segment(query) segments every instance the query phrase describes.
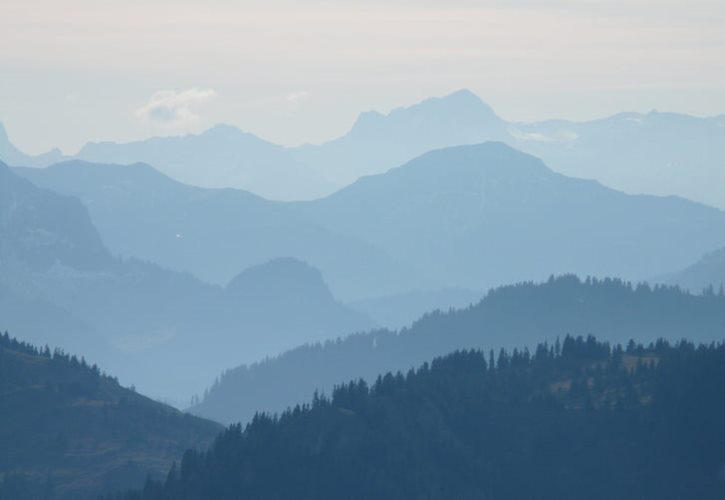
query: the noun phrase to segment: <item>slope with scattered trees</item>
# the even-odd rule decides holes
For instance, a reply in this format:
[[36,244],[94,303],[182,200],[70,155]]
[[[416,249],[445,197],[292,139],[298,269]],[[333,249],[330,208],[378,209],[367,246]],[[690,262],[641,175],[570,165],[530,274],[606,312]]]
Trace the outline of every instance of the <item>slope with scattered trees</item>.
[[182,413],[172,408],[137,394],[134,390],[121,387],[115,379],[102,373],[98,367],[59,350],[41,349],[9,337],[7,333],[0,336],[0,500],[70,499],[77,500],[92,498],[103,492],[122,490],[142,484],[146,476],[164,474],[175,460],[179,460],[185,448],[207,446],[221,429],[218,424]]
[[626,350],[588,338],[566,336],[561,344],[541,344],[533,351],[500,352],[495,362],[493,352],[461,351],[423,365],[419,370],[381,376],[369,387],[363,380],[337,386],[329,399],[316,395],[311,405],[298,406],[278,416],[257,415],[246,427],[235,425],[222,434],[208,452],[187,451],[179,468],[173,468],[164,483],[149,482],[142,491],[123,497],[127,500],[326,499],[583,499],[719,499],[725,494],[725,426],[725,397],[725,344],[696,345],[683,341],[673,345],[661,340],[646,347],[630,342]]

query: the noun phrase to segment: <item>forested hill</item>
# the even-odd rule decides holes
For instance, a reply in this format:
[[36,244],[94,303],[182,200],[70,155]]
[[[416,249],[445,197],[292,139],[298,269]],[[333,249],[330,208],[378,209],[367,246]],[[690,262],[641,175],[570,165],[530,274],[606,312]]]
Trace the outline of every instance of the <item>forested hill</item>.
[[725,495],[725,397],[725,344],[695,345],[684,341],[673,346],[663,341],[645,347],[629,344],[626,350],[587,338],[566,337],[561,345],[540,345],[530,354],[528,350],[499,354],[494,365],[492,352],[459,351],[406,374],[380,376],[371,387],[361,381],[336,387],[330,399],[316,396],[311,405],[293,408],[278,417],[258,416],[244,428],[236,424],[219,437],[209,452],[186,451],[179,469],[173,469],[164,483],[148,483],[143,491],[125,496],[125,500],[351,499],[583,499],[722,499]]
[[662,338],[677,340],[684,336],[696,342],[709,342],[725,338],[725,295],[692,295],[676,288],[635,286],[619,280],[581,280],[574,276],[562,276],[540,284],[527,283],[494,289],[480,302],[466,309],[431,313],[400,333],[384,330],[347,337],[336,341],[300,347],[273,359],[227,371],[192,412],[222,422],[246,422],[258,411],[277,412],[307,399],[317,389],[329,392],[334,384],[361,377],[371,382],[380,373],[401,370],[405,371],[437,356],[445,355],[458,349],[533,346],[545,340],[554,341],[558,336],[594,334],[610,342],[626,342],[630,337],[647,342]]
[[147,475],[164,475],[173,462],[180,459],[185,448],[207,446],[222,428],[217,424],[184,414],[170,407],[153,401],[119,385],[115,379],[105,375],[95,365],[90,366],[83,360],[57,350],[39,349],[11,338],[6,334],[0,336],[0,500],[81,500],[95,497],[104,492],[121,491],[142,485]]

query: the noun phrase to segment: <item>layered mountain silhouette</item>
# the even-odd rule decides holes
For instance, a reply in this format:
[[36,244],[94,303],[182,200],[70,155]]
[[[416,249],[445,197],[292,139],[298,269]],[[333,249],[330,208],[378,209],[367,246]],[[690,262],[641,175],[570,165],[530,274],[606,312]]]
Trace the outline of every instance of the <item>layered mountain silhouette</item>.
[[179,461],[186,447],[207,447],[222,427],[218,424],[184,414],[170,407],[153,401],[119,385],[115,379],[101,373],[99,368],[68,354],[41,349],[17,341],[6,335],[0,335],[0,474],[0,497],[16,500],[43,498],[62,500],[96,499],[101,494],[141,487],[148,476],[162,479],[174,461]]
[[39,188],[2,166],[0,215],[2,240],[0,248],[0,292],[7,300],[0,302],[0,316],[8,318],[13,326],[25,326],[24,338],[69,349],[101,363],[127,383],[133,383],[151,394],[179,398],[201,391],[218,373],[219,367],[232,366],[243,360],[253,361],[308,341],[321,340],[369,328],[375,324],[368,317],[337,302],[327,289],[319,273],[297,259],[278,260],[240,274],[228,287],[207,284],[187,274],[167,270],[157,265],[135,259],[120,259],[112,256],[105,248],[86,211],[77,199]]
[[145,166],[101,166],[75,162],[56,165],[48,169],[20,169],[16,172],[45,187],[81,197],[114,254],[140,257],[218,283],[226,283],[239,270],[281,256],[294,256],[320,269],[336,297],[349,301],[417,291],[456,288],[480,290],[515,281],[544,279],[550,275],[568,272],[639,280],[681,269],[711,250],[725,245],[725,212],[677,198],[625,195],[594,182],[566,177],[552,171],[539,160],[498,142],[436,150],[383,174],[366,177],[328,197],[310,202],[272,203],[240,191],[193,188],[174,182]]
[[225,189],[204,189],[181,184],[143,164],[125,166],[92,164],[74,161],[57,164],[47,169],[16,169],[16,173],[43,187],[80,198],[87,207],[104,241],[115,255],[145,259],[175,270],[190,272],[204,281],[225,285],[241,270],[280,257],[290,256],[309,263],[323,273],[335,296],[347,300],[358,299],[380,294],[400,293],[423,287],[435,288],[432,282],[400,260],[395,260],[368,243],[333,232],[315,223],[289,205],[268,201],[244,191]]
[[[287,148],[273,144],[229,126],[219,125],[201,134],[169,138],[156,138],[127,144],[90,143],[75,158],[101,163],[148,163],[177,180],[205,187],[237,187],[277,200],[309,199],[329,194],[362,176],[381,173],[434,149],[498,140],[541,158],[554,170],[570,176],[595,179],[610,187],[632,194],[676,195],[725,209],[725,196],[720,188],[725,182],[725,115],[703,118],[673,113],[623,113],[601,119],[582,122],[551,120],[531,123],[509,122],[497,116],[490,107],[467,89],[443,97],[428,99],[416,105],[396,109],[387,114],[368,112],[361,114],[349,132],[343,136],[323,144]],[[0,134],[0,159],[17,166],[46,166],[63,159],[58,151],[36,157],[24,155],[11,145],[4,134]]]
[[385,115],[375,112],[362,113],[350,131],[342,137],[318,146],[306,145],[293,150],[294,155],[301,161],[319,170],[339,185],[347,185],[362,176],[384,172],[428,151],[454,145],[471,144],[487,141],[505,140],[508,136],[506,123],[484,102],[468,90],[461,90],[445,97],[428,99],[416,105],[405,108],[398,108]]
[[[4,305],[16,325],[23,325],[23,311],[40,304],[66,325],[83,325],[69,333],[47,328],[34,317],[39,335],[53,334],[74,343],[66,345],[103,362],[113,372],[152,394],[179,397],[200,391],[224,368],[252,362],[299,344],[333,338],[372,327],[375,322],[333,300],[304,262],[320,270],[336,298],[370,304],[388,296],[387,306],[377,301],[378,313],[359,307],[384,325],[402,326],[427,308],[465,304],[427,299],[445,289],[484,290],[502,284],[570,272],[582,275],[618,276],[635,281],[682,269],[713,249],[725,246],[725,212],[677,198],[625,195],[596,183],[555,174],[539,160],[498,142],[436,150],[383,174],[366,177],[327,198],[308,202],[271,202],[240,190],[196,188],[178,183],[145,165],[122,166],[67,162],[45,169],[3,169],[3,273],[0,282],[13,301]],[[399,297],[413,298],[408,317],[385,315]],[[265,296],[259,284],[268,280],[291,292]],[[91,218],[78,201],[37,187],[14,174],[20,174],[41,187],[81,198]],[[303,279],[302,292],[280,278],[288,274]],[[263,265],[236,278],[240,270]],[[49,338],[28,337],[44,343]]]
[[203,187],[228,187],[243,188],[270,199],[311,199],[329,191],[328,183],[307,166],[297,160],[284,148],[267,142],[253,135],[227,125],[218,125],[199,135],[189,135],[181,137],[155,138],[127,144],[103,143],[91,143],[82,148],[76,158],[92,162],[126,164],[142,162],[151,164],[160,171],[182,182]]
[[580,279],[574,276],[561,276],[540,284],[528,283],[502,287],[489,292],[483,300],[465,309],[430,313],[412,325],[399,331],[379,330],[314,345],[301,346],[275,358],[225,371],[199,404],[191,409],[193,413],[225,423],[250,421],[257,411],[279,412],[307,401],[315,390],[329,395],[334,386],[345,381],[362,379],[372,382],[380,373],[406,371],[432,358],[461,349],[498,350],[502,348],[527,347],[532,350],[538,342],[553,342],[567,335],[597,335],[600,339],[623,344],[635,337],[644,342],[666,339],[677,341],[685,335],[693,341],[706,343],[720,341],[725,333],[725,295],[692,295],[677,288],[636,285],[613,279]]
[[725,209],[725,193],[721,188],[725,183],[725,116],[699,118],[681,114],[652,111],[648,113],[623,113],[607,118],[580,123],[560,120],[553,120],[532,124],[517,124],[510,127],[515,140],[508,142],[518,148],[542,158],[554,169],[567,175],[596,179],[610,187],[634,194],[676,195]]
[[90,324],[50,299],[52,295],[34,276],[56,276],[71,270],[81,273],[97,274],[114,266],[114,262],[91,223],[86,210],[77,199],[42,189],[13,174],[7,166],[0,164],[0,298],[0,309],[5,327],[22,329],[25,339],[41,344],[57,344],[58,336],[63,336],[63,347],[85,355],[99,354],[104,345]]
[[435,280],[451,287],[478,289],[529,279],[545,279],[548,275],[572,272],[583,275],[616,276],[638,280],[687,265],[704,253],[725,243],[725,212],[673,197],[631,196],[609,189],[594,181],[575,179],[555,173],[539,160],[500,143],[487,143],[433,151],[387,173],[364,178],[326,198],[296,205],[300,211],[327,229],[370,243],[390,255],[426,272]]

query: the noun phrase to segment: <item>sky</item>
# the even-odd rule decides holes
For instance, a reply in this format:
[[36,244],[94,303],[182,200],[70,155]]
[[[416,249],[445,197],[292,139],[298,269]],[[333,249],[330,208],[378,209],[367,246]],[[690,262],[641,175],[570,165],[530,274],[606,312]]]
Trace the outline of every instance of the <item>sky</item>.
[[675,111],[704,116],[725,114],[725,3],[721,0],[365,0],[236,0],[63,0],[0,0],[0,119],[14,144],[33,155],[57,146],[72,155],[87,141],[112,140],[122,142],[158,135],[197,133],[217,123],[229,123],[279,144],[319,143],[344,134],[363,110],[385,111],[464,88],[472,90],[508,120],[531,121],[549,118],[589,119],[626,111]]

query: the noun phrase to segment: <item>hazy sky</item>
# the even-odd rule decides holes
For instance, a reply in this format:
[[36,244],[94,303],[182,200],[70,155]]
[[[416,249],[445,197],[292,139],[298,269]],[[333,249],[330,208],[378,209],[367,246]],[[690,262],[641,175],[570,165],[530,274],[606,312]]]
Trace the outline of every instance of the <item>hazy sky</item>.
[[125,141],[156,135],[199,131],[217,122],[231,123],[273,141],[289,145],[326,140],[345,133],[360,111],[375,109],[383,111],[462,88],[471,88],[507,120],[532,120],[553,117],[584,119],[628,110],[645,111],[653,108],[704,115],[725,114],[725,0],[561,0],[413,0],[260,1],[202,0],[0,0],[0,116],[14,143],[32,154],[57,146],[72,154],[87,140]]

